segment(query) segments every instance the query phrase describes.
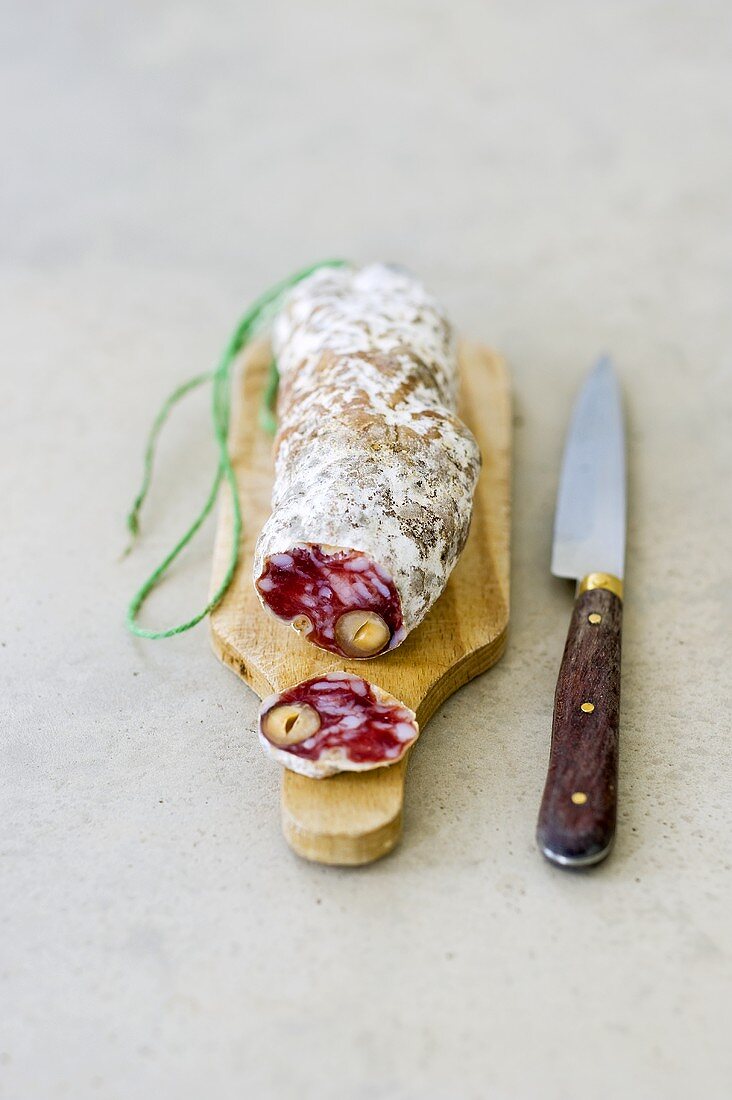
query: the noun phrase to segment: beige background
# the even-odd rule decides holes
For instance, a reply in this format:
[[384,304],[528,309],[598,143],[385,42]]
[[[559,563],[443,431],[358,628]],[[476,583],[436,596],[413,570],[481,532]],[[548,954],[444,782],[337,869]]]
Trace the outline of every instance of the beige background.
[[[2,123],[2,579],[3,843],[0,1091],[8,1100],[237,1097],[384,1100],[728,1097],[730,1084],[730,518],[732,33],[727,2],[383,2],[7,4],[0,38]],[[354,873],[308,866],[289,854],[278,833],[277,774],[249,733],[257,701],[210,653],[205,627],[169,643],[137,643],[122,629],[124,603],[202,502],[213,462],[203,399],[182,410],[166,436],[139,553],[120,565],[124,512],[136,489],[143,436],[157,403],[181,379],[211,365],[244,305],[266,285],[299,265],[328,255],[401,260],[428,280],[466,334],[496,344],[512,364],[516,412],[513,639],[502,665],[457,695],[430,724],[412,760],[404,843],[390,860]],[[541,862],[532,837],[546,763],[552,694],[570,607],[570,592],[547,573],[558,460],[573,393],[599,350],[615,354],[628,399],[631,505],[623,691],[621,813],[617,851],[591,875],[566,875]],[[151,605],[149,622],[168,623],[199,607],[207,586],[210,533]]]

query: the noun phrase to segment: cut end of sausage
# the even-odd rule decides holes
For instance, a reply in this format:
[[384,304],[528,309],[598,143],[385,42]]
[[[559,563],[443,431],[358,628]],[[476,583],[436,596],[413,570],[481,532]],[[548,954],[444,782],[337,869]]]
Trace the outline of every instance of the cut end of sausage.
[[268,755],[290,769],[313,778],[324,778],[341,771],[362,771],[393,764],[402,758],[418,737],[419,729],[414,712],[381,688],[360,677],[344,672],[333,672],[306,681],[264,701],[261,706],[259,728],[260,742]]
[[295,631],[316,646],[344,657],[359,659],[373,657],[399,644],[405,636],[399,595],[390,575],[368,556],[354,549],[323,544],[297,545],[285,552],[269,554],[256,581],[256,589],[264,605],[277,617],[291,624]]

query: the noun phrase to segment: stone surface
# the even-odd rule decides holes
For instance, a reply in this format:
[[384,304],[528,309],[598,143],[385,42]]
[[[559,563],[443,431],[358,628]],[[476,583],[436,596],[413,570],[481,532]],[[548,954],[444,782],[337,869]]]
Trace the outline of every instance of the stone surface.
[[[158,3],[110,6],[42,1],[6,12],[0,41],[3,153],[0,267],[4,381],[0,433],[3,511],[1,653],[3,753],[0,1093],[14,1100],[141,1096],[434,1100],[729,1096],[731,966],[729,628],[731,279],[730,8],[724,3],[434,3]],[[125,600],[176,538],[205,495],[213,456],[203,398],[181,409],[165,438],[138,553],[120,563],[124,513],[137,487],[143,436],[157,403],[180,380],[212,364],[241,310],[260,289],[297,266],[327,255],[400,260],[426,279],[467,334],[496,344],[511,362],[517,398],[512,641],[503,663],[444,706],[412,757],[405,841],[391,859],[355,873],[305,865],[284,847],[277,819],[278,774],[252,735],[257,700],[211,656],[204,627],[170,642],[138,643],[122,627]],[[589,875],[565,874],[541,861],[532,839],[547,760],[552,696],[572,599],[547,570],[558,462],[573,393],[595,354],[613,352],[625,385],[630,432],[630,538],[625,619],[619,840],[610,861]],[[169,624],[203,602],[211,546],[204,538],[151,604],[148,621]]]

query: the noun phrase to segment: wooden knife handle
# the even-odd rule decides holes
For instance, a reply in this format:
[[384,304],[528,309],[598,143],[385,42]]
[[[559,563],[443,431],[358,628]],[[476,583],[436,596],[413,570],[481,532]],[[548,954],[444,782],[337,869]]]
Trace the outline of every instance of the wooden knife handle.
[[586,866],[601,861],[608,853],[613,843],[616,823],[621,654],[622,601],[613,591],[598,586],[582,593],[576,599],[556,688],[549,767],[538,820],[537,839],[542,852],[551,862],[568,867]]

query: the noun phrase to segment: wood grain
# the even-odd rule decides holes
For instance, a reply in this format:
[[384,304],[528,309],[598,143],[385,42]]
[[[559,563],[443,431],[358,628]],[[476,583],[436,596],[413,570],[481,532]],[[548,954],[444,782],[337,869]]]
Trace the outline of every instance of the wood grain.
[[622,601],[610,591],[598,588],[582,593],[575,602],[556,689],[549,768],[538,821],[537,840],[544,855],[553,862],[566,866],[583,866],[597,863],[607,855],[613,843],[616,825],[621,654]]
[[[367,661],[348,661],[314,648],[263,610],[254,591],[251,574],[254,543],[269,513],[272,481],[272,441],[258,426],[258,413],[269,362],[269,348],[263,344],[253,346],[244,357],[232,419],[231,454],[238,481],[244,519],[244,531],[238,569],[230,589],[209,620],[214,652],[262,697],[333,669],[351,670],[377,684],[415,710],[422,729],[446,697],[497,661],[505,648],[509,608],[510,471],[511,431],[510,391],[506,369],[500,357],[475,344],[464,343],[460,351],[463,417],[479,441],[484,464],[477,489],[473,520],[467,545],[444,593],[424,622],[393,653]],[[345,773],[318,781],[285,770],[282,789],[283,832],[292,848],[305,858],[331,864],[359,864],[372,861],[392,849],[400,836],[407,761],[366,773]],[[214,554],[213,587],[221,581],[228,559],[232,521],[229,501],[223,496]]]

